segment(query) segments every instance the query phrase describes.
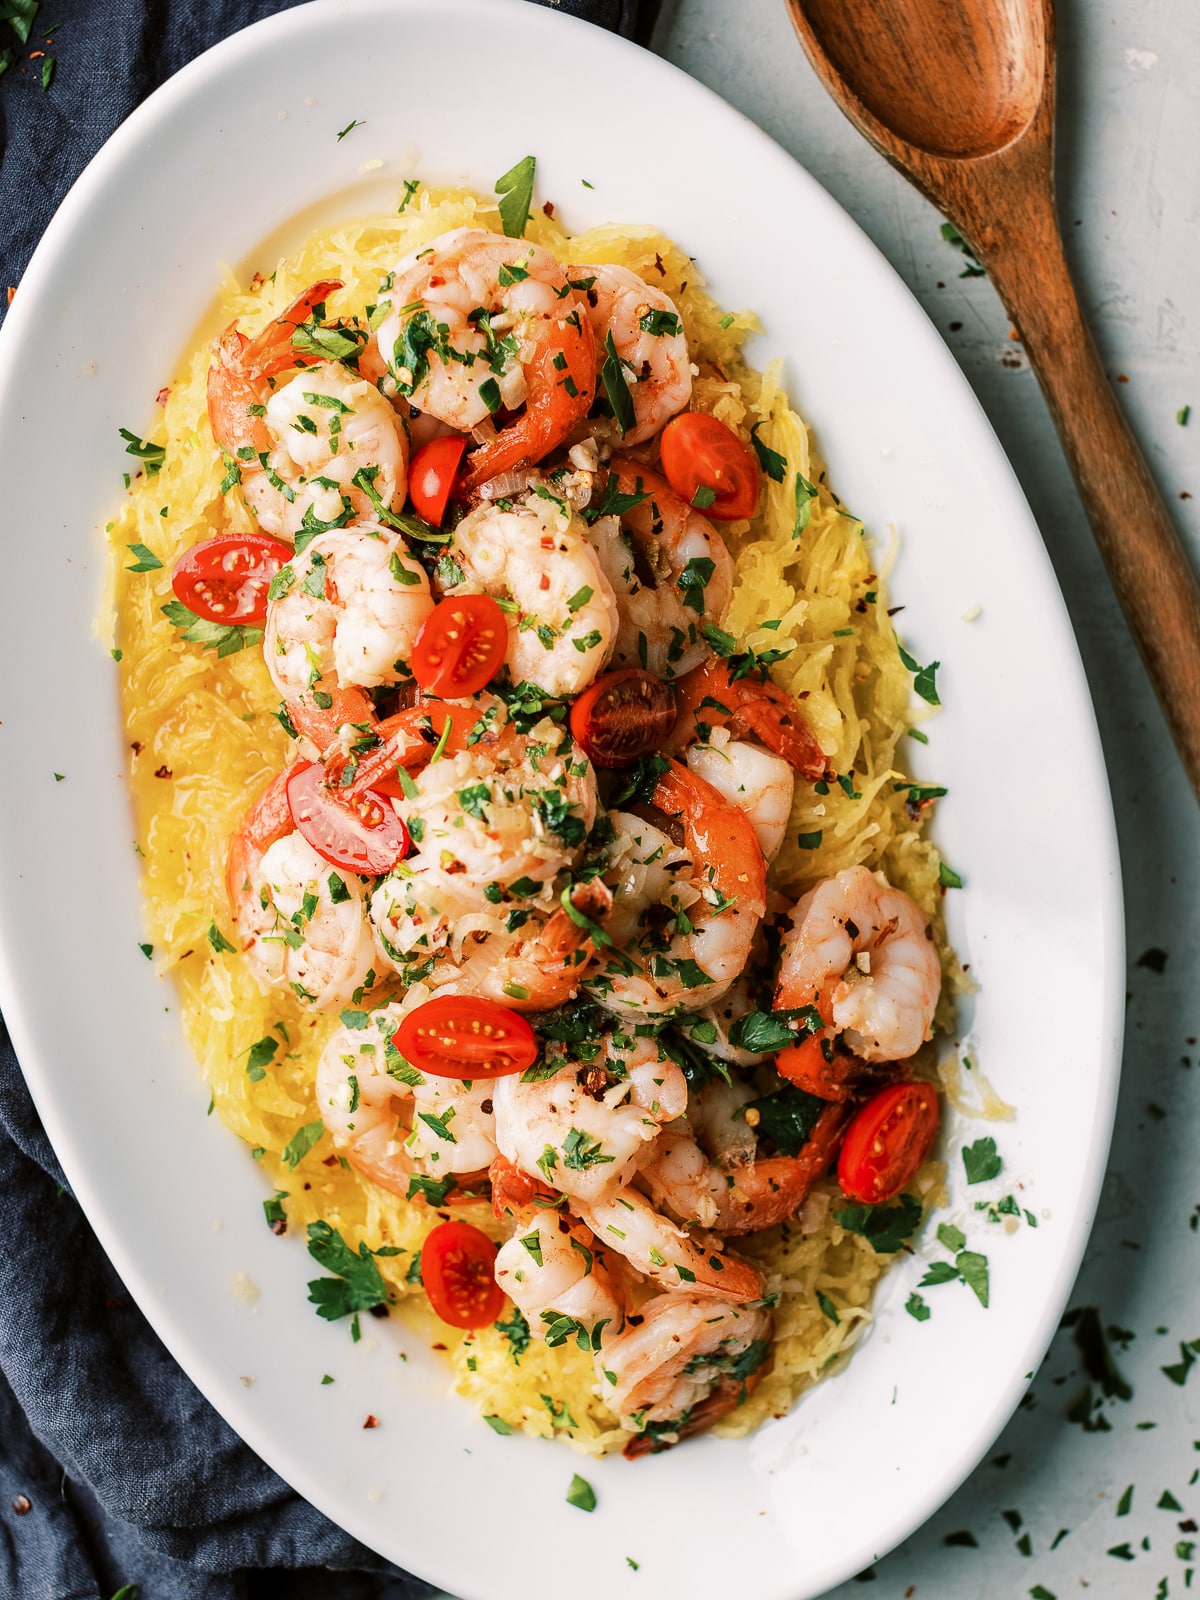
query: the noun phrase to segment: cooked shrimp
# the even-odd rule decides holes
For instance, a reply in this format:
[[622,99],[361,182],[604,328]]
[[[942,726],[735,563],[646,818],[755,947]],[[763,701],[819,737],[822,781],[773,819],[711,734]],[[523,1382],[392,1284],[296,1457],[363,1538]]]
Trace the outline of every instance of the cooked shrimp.
[[798,702],[767,677],[762,669],[744,672],[735,659],[712,659],[684,674],[676,683],[677,724],[665,747],[676,754],[695,743],[709,741],[715,728],[727,728],[738,739],[754,739],[785,761],[802,777],[811,780],[830,777],[829,764],[805,718]]
[[365,522],[318,535],[277,574],[268,606],[263,645],[266,666],[296,728],[323,748],[330,706],[321,704],[350,686],[371,687],[403,681],[417,633],[434,606],[427,577],[420,563],[408,554],[402,537],[377,523]]
[[[492,743],[481,737],[473,745],[423,766],[396,807],[413,837],[417,849],[405,864],[408,871],[460,890],[473,889],[478,896],[491,884],[506,890],[517,880],[529,880],[525,900],[577,862],[597,812],[596,774],[556,723],[543,718],[525,739],[501,719],[502,704],[491,700],[477,703],[477,724],[497,732]],[[439,713],[431,711],[431,720],[436,727]]]
[[481,1176],[496,1154],[489,1082],[482,1080],[468,1084],[458,1079],[423,1075],[403,1060],[390,1041],[403,1015],[421,1001],[422,991],[414,988],[403,1003],[391,1003],[371,1013],[364,1027],[341,1026],[329,1039],[319,1061],[316,1079],[317,1105],[336,1146],[362,1175],[391,1192],[406,1197],[423,1191],[409,1182],[414,1173],[442,1179],[451,1174]]
[[250,808],[230,843],[226,882],[235,927],[252,972],[262,987],[290,988],[302,1003],[320,1012],[348,1005],[354,992],[366,984],[375,951],[360,884],[353,875],[339,876],[294,828],[286,798],[287,772],[277,775]]
[[540,1170],[551,1188],[589,1203],[611,1196],[631,1179],[639,1155],[664,1124],[682,1115],[688,1102],[688,1085],[680,1068],[662,1051],[654,1038],[607,1034],[602,1048],[585,1063],[572,1058],[569,1047],[548,1058],[547,1068],[557,1059],[560,1069],[549,1078],[527,1083],[512,1075],[494,1084],[497,1142],[502,1154],[530,1174]]
[[643,668],[669,679],[695,668],[710,652],[702,631],[705,624],[720,625],[728,608],[732,592],[733,561],[720,535],[703,514],[674,493],[665,479],[631,458],[614,455],[610,464],[610,479],[622,495],[642,497],[619,517],[602,517],[595,521],[588,532],[616,598],[619,620],[612,664]]
[[[583,1225],[556,1207],[510,1207],[517,1229],[498,1252],[494,1270],[495,1280],[523,1314],[534,1337],[544,1339],[554,1325],[570,1318],[571,1333],[581,1330],[596,1351],[603,1349],[606,1329],[610,1340],[623,1324],[625,1294],[609,1269],[603,1247]],[[565,1331],[554,1343],[565,1342]],[[493,1166],[493,1189],[497,1183]]]
[[[587,986],[599,1003],[620,1012],[654,1015],[699,1009],[719,998],[733,983],[746,964],[765,906],[766,886],[763,853],[748,817],[688,768],[672,760],[656,782],[651,804],[681,825],[691,873],[671,872],[672,884],[664,900],[638,905],[633,938],[626,938]],[[615,906],[615,927],[628,923],[629,907]]]
[[609,1198],[590,1203],[575,1198],[570,1207],[608,1247],[623,1256],[637,1271],[666,1289],[677,1290],[696,1296],[714,1297],[738,1303],[761,1298],[765,1284],[759,1270],[740,1257],[709,1248],[655,1209],[641,1192],[631,1186]]
[[[392,308],[378,327],[378,344],[402,397],[461,432],[488,429],[493,434],[471,454],[460,487],[468,494],[498,474],[537,463],[561,442],[591,405],[595,382],[595,339],[583,301],[551,254],[532,242],[465,227],[444,234],[396,266],[388,292]],[[511,413],[524,406],[523,415],[494,431],[491,418],[502,409]]]
[[686,408],[692,391],[692,370],[686,337],[675,304],[662,290],[650,286],[628,268],[610,264],[568,266],[568,279],[582,290],[596,339],[598,370],[607,358],[606,339],[610,333],[633,404],[635,425],[621,437],[625,445],[633,445],[653,437],[674,414]]
[[431,874],[412,870],[411,858],[380,883],[371,897],[370,912],[381,956],[408,983],[424,978],[442,990],[494,999],[514,1010],[547,1010],[575,998],[595,950],[595,940],[612,899],[604,883],[577,884],[570,891],[570,912],[561,903],[549,910],[546,895],[527,907],[520,892],[507,897],[496,885],[501,900],[480,905],[478,888],[462,889]]
[[569,892],[570,910],[562,906],[495,950],[481,953],[470,973],[464,971],[464,992],[476,993],[519,1011],[540,1011],[554,1008],[576,999],[603,930],[600,926],[612,902],[608,889],[600,882],[575,885]]
[[707,743],[691,746],[686,753],[688,767],[748,816],[767,862],[774,858],[783,842],[791,812],[795,783],[793,770],[786,761],[757,745],[730,739],[726,729],[714,729]]
[[[293,538],[304,527],[320,527],[346,515],[369,516],[378,503],[398,512],[406,496],[408,440],[390,404],[374,386],[337,363],[308,361],[292,348],[292,333],[312,306],[312,296],[335,285],[315,285],[283,317],[247,343],[233,325],[216,341],[208,381],[208,410],[216,442],[234,463],[245,501],[265,531]],[[271,387],[279,371],[303,366],[299,375],[277,387]]]
[[[904,1060],[930,1036],[941,985],[941,969],[930,920],[908,895],[890,885],[882,875],[857,865],[819,883],[796,903],[784,941],[776,1003],[779,1008],[817,1007],[829,1027],[856,1058],[868,1064]],[[782,1052],[775,1064],[790,1078],[812,1057],[818,1067],[827,1039],[811,1039]]]
[[741,1235],[759,1231],[785,1221],[802,1205],[814,1183],[822,1176],[832,1160],[851,1112],[849,1106],[829,1105],[820,1114],[807,1140],[796,1155],[757,1155],[757,1135],[745,1120],[731,1118],[730,1109],[746,1105],[756,1094],[748,1085],[708,1085],[699,1098],[709,1105],[689,1107],[688,1120],[665,1129],[641,1173],[641,1180],[656,1204],[683,1223],[712,1229],[723,1235]]
[[319,281],[303,292],[278,318],[273,319],[252,339],[240,332],[235,321],[212,343],[213,359],[207,377],[207,406],[214,437],[220,448],[237,461],[249,461],[270,450],[272,441],[264,420],[263,396],[269,392],[269,381],[284,371],[317,365],[316,359],[295,350],[292,336],[332,292],[342,287],[341,281]]
[[768,1311],[685,1294],[665,1294],[646,1303],[624,1332],[609,1342],[595,1364],[604,1383],[601,1393],[629,1428],[637,1428],[640,1436],[626,1447],[625,1455],[634,1456],[658,1449],[699,1432],[740,1403],[757,1382],[769,1357],[772,1319]]
[[617,630],[618,612],[615,594],[587,537],[587,529],[564,500],[531,493],[507,511],[485,502],[456,527],[451,554],[464,573],[463,581],[447,589],[449,595],[485,592],[517,606],[508,616],[508,645],[505,660],[514,682],[530,681],[554,696],[578,695],[607,662]]

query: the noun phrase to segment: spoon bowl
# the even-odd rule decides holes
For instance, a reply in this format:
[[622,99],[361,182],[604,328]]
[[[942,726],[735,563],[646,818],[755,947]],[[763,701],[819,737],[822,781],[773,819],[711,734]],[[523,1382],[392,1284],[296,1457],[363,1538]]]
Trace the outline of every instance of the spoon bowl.
[[804,0],[791,8],[803,14],[840,81],[873,119],[915,148],[934,155],[962,159],[985,156],[1005,148],[1025,130],[1036,114],[1046,76],[1047,41],[1040,0],[994,0],[987,5],[965,6],[954,0],[883,0],[847,5],[844,0]]

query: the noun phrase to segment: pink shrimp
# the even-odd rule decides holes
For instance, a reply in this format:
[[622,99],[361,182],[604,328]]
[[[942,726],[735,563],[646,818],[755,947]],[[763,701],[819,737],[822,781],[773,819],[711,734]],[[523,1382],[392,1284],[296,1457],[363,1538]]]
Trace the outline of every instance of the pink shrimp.
[[444,234],[396,267],[390,291],[392,309],[378,327],[378,346],[401,392],[419,408],[462,432],[480,431],[498,410],[524,411],[472,451],[458,488],[468,496],[496,475],[535,464],[550,452],[588,412],[595,389],[595,336],[583,301],[551,254],[532,242],[466,227]]
[[759,671],[735,677],[736,668],[730,660],[712,658],[676,680],[677,723],[665,747],[674,754],[707,736],[704,728],[728,727],[735,738],[752,738],[788,762],[800,776],[811,781],[830,777],[830,766],[796,699]]

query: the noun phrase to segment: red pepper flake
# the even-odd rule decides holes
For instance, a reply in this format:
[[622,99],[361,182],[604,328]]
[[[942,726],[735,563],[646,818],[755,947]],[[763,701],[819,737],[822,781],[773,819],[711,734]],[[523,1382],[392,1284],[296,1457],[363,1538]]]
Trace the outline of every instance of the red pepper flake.
[[376,1429],[379,1425],[378,1420],[373,1414],[369,1414],[363,1424],[364,1430]]
[[138,740],[131,741],[130,747],[135,755],[139,755],[144,747],[142,742]]
[[30,53],[30,59],[35,60],[44,57],[45,51],[37,50]]
[[545,201],[542,208],[544,215],[548,218],[553,219],[555,212],[555,207],[552,201]]
[[1127,375],[1122,373],[1117,375],[1117,382],[1124,384],[1128,384],[1130,380]]
[[16,1515],[26,1515],[32,1508],[32,1504],[29,1498],[23,1494],[19,1494],[12,1500],[12,1509]]
[[448,1347],[443,1343],[436,1343],[431,1346],[431,1348],[436,1351],[446,1351]]
[[156,397],[156,403],[161,407],[165,407],[170,396],[171,391],[169,386],[164,386],[158,393]]
[[16,293],[16,287],[10,284],[7,288],[7,304],[11,305]]
[[164,764],[155,770],[154,777],[162,779],[171,779],[173,776],[173,771]]

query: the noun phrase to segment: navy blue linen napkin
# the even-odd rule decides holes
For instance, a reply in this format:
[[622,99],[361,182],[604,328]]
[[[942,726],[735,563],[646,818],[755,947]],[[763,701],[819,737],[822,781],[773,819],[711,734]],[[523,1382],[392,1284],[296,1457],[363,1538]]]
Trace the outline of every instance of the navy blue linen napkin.
[[[123,1288],[70,1193],[29,1098],[6,1030],[0,1018],[0,1588],[0,1600],[109,1600],[126,1585],[136,1585],[139,1600],[414,1600],[432,1591],[357,1543],[292,1491],[222,1421],[173,1361]],[[50,0],[0,0],[0,289],[15,285],[53,212],[87,160],[140,101],[188,60],[235,30],[289,6],[290,0]],[[658,0],[538,0],[645,42]]]

